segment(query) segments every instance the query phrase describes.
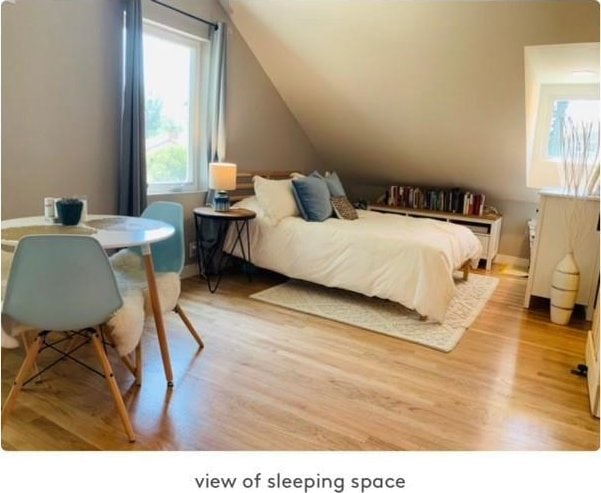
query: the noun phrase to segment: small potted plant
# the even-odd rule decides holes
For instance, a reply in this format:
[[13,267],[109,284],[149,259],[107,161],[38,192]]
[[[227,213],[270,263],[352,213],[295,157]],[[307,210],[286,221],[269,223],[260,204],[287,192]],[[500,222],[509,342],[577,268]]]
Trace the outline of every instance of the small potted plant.
[[66,226],[78,224],[80,220],[83,206],[83,202],[79,199],[75,198],[61,198],[56,204],[58,216],[61,223]]

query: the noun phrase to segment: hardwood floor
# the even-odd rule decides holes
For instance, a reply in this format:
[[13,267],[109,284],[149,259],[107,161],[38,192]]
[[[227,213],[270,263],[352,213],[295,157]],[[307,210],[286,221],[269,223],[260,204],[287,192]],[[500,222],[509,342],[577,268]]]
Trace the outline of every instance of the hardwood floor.
[[[113,354],[111,360],[138,438],[135,444],[128,443],[104,380],[68,361],[50,370],[41,384],[32,384],[23,392],[1,437],[4,450],[499,450],[595,450],[599,448],[599,420],[590,416],[586,380],[570,373],[570,369],[583,362],[587,323],[577,322],[573,328],[550,325],[546,309],[522,310],[525,280],[499,275],[499,286],[479,317],[452,353],[444,353],[371,332],[251,300],[248,295],[284,280],[275,274],[259,273],[252,283],[236,274],[225,276],[217,294],[210,294],[203,280],[193,279],[184,281],[181,305],[204,339],[205,349],[201,351],[175,313],[166,317],[176,387],[171,390],[166,387],[155,330],[147,327],[144,337],[144,386],[136,388],[132,377]],[[2,402],[23,358],[22,350],[2,350]],[[93,351],[85,349],[91,363],[94,359]]]

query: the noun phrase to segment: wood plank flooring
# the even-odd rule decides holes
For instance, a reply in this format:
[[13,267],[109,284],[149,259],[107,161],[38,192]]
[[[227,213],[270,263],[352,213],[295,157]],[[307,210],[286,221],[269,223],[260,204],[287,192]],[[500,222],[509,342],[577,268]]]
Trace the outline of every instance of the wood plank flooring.
[[[451,353],[444,353],[375,333],[251,300],[248,295],[280,282],[285,278],[261,271],[250,284],[242,275],[226,275],[217,293],[210,294],[203,280],[193,279],[184,281],[181,305],[204,338],[206,347],[201,352],[175,313],[165,317],[176,382],[172,391],[166,387],[156,335],[151,325],[144,334],[144,380],[141,389],[115,356],[110,357],[137,435],[137,442],[129,445],[104,380],[68,361],[49,371],[42,384],[33,384],[20,396],[12,416],[2,433],[2,447],[9,450],[518,450],[595,450],[599,448],[599,420],[590,416],[586,380],[570,373],[570,369],[583,362],[587,323],[577,321],[572,328],[549,324],[546,309],[522,310],[525,280],[501,276],[498,288],[480,316]],[[23,358],[22,350],[2,350],[2,402]],[[94,362],[91,347],[83,352]]]

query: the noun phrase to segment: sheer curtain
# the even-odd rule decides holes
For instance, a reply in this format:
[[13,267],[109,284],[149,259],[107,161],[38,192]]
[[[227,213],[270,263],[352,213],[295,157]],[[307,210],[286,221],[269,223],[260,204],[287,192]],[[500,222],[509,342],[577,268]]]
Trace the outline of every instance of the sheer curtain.
[[119,170],[118,177],[118,213],[124,215],[139,216],[146,206],[147,197],[146,192],[146,173],[144,99],[143,40],[142,8],[141,0],[124,0],[125,25],[124,38],[123,88],[121,112]]
[[226,79],[226,56],[227,34],[227,25],[222,22],[218,22],[218,29],[211,29],[210,68],[208,95],[208,133],[207,137],[208,147],[207,151],[208,163],[225,160],[226,144],[225,113]]
[[[207,165],[203,172],[203,182],[208,184],[208,163],[224,161],[226,152],[225,102],[226,94],[226,64],[227,24],[218,21],[218,29],[211,29],[210,40],[210,66],[208,86],[208,99],[207,104],[208,108],[207,141]],[[218,222],[205,220],[200,223],[200,236],[202,240],[202,252],[210,252],[221,251],[225,234],[220,234]],[[220,256],[207,254],[201,263],[204,270],[201,274],[208,275],[217,274],[219,267]],[[214,190],[209,190],[206,199],[206,205],[212,205]]]

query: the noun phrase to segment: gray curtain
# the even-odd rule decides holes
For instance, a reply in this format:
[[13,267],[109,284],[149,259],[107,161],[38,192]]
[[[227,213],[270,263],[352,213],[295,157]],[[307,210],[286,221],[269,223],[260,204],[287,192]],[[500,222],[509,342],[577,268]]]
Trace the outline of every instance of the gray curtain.
[[224,161],[226,149],[225,120],[226,70],[226,58],[227,24],[219,21],[218,28],[211,30],[211,38],[210,69],[208,93],[208,133],[207,137],[208,147],[208,162]]
[[121,112],[119,174],[119,191],[118,212],[122,215],[139,216],[146,207],[146,173],[144,99],[143,42],[142,8],[141,0],[124,0],[125,22],[125,29],[123,75],[123,88]]
[[[207,163],[225,160],[226,144],[225,118],[226,74],[226,60],[227,24],[218,21],[218,29],[211,29],[210,40],[210,67],[208,92]],[[205,275],[218,273],[221,255],[215,255],[216,250],[221,253],[225,232],[219,230],[219,221],[205,220],[200,223],[200,235],[202,239],[204,256],[202,260],[203,274]],[[209,190],[206,199],[206,204],[211,205],[215,190]],[[204,172],[204,182],[208,183],[208,165]]]

